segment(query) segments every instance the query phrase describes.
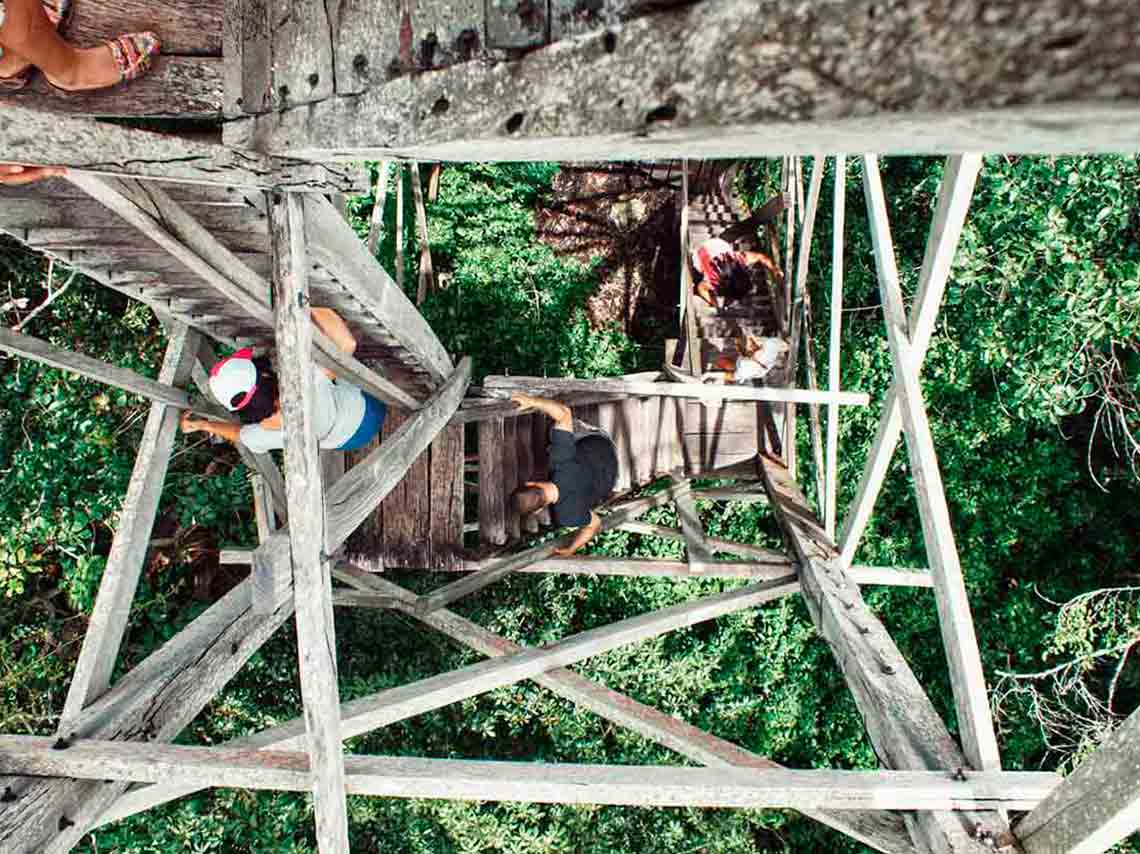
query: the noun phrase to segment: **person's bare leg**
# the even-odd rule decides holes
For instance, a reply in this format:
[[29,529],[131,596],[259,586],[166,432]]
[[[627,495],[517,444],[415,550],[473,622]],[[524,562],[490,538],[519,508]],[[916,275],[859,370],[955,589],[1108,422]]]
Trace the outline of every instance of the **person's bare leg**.
[[[109,48],[104,45],[89,49],[77,49],[60,37],[55,26],[48,17],[40,0],[5,0],[6,12],[4,22],[0,27],[0,44],[5,48],[5,60],[9,51],[38,68],[56,85],[66,89],[100,88],[113,85],[119,81],[120,74]],[[23,69],[18,68],[13,72],[0,72],[7,76]]]

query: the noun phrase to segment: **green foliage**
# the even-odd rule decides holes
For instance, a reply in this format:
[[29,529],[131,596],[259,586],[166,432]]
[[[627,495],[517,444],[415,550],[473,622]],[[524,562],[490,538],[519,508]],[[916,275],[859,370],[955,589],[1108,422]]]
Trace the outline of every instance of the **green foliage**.
[[[1095,415],[1109,391],[1127,405],[1112,410],[1118,446],[1131,419],[1126,390],[1135,386],[1137,275],[1137,158],[988,158],[924,371],[924,386],[988,679],[1004,693],[1003,673],[1033,673],[1129,640],[1139,624],[1133,584],[1140,532],[1136,482],[1113,455]],[[0,377],[0,590],[0,730],[50,732],[62,701],[73,653],[130,469],[144,406],[54,371],[4,362]],[[452,351],[475,355],[478,373],[613,374],[639,366],[639,346],[615,332],[591,330],[580,307],[596,283],[590,267],[559,258],[534,238],[534,207],[556,170],[549,164],[467,165],[445,168],[439,201],[428,207],[433,255],[442,285],[423,308]],[[799,600],[788,599],[588,659],[576,671],[719,736],[794,767],[870,768],[878,765],[843,677]],[[863,852],[865,848],[806,819],[784,812],[604,808],[351,798],[351,830],[355,848],[411,852]],[[415,756],[680,764],[683,759],[526,681],[351,739],[353,751]],[[517,575],[456,604],[458,612],[519,644],[534,645],[734,586],[735,582]],[[198,794],[102,830],[81,845],[83,851],[315,852],[310,800],[303,796],[217,791]],[[873,406],[842,410],[839,518],[852,501],[891,375],[857,167],[848,174],[843,386],[871,393]],[[397,614],[344,609],[336,614],[340,687],[347,700],[470,664],[481,658]],[[187,743],[216,744],[290,719],[301,713],[294,636],[287,627],[261,650],[181,737]],[[80,289],[31,332],[145,372],[158,361],[160,341],[148,317],[98,288]],[[216,453],[208,475],[204,450],[184,445],[168,479],[163,508],[182,525],[212,528],[224,542],[252,542],[245,477],[231,456]],[[934,603],[928,590],[868,588],[864,592],[952,727],[956,725]],[[913,296],[942,168],[937,159],[899,158],[882,164],[904,292]],[[856,560],[869,565],[927,565],[905,450],[898,450]],[[187,601],[188,572],[177,564],[148,575],[135,607],[125,665],[138,660],[206,607]],[[1076,747],[1043,731],[1032,694],[1010,690],[998,707],[1005,767],[1059,767]],[[697,508],[710,535],[777,548],[780,534],[764,506],[700,501]],[[1099,665],[1075,669],[1083,691],[1103,706],[1115,675],[1113,717],[1140,704],[1140,676],[1134,654],[1118,671]],[[614,530],[590,544],[598,555],[680,558],[681,543]],[[822,204],[810,277],[818,329],[828,320],[831,206]],[[762,160],[743,171],[739,187],[756,204],[775,191],[779,167]],[[395,572],[395,582],[425,592],[449,579]],[[390,192],[381,260],[392,270],[394,194]],[[801,482],[813,490],[806,424],[800,422]],[[414,297],[418,248],[410,228],[405,283]],[[354,224],[363,237],[372,199],[350,202]],[[675,510],[664,506],[646,515],[648,521],[675,526]],[[827,335],[817,335],[820,364],[826,364]],[[35,265],[19,285],[34,295]],[[29,262],[8,250],[8,268]]]
[[[427,207],[432,257],[440,288],[426,299],[422,310],[449,351],[472,356],[476,383],[487,373],[594,376],[616,375],[633,369],[637,355],[635,344],[615,329],[592,329],[584,311],[585,298],[598,286],[592,267],[556,256],[551,248],[535,239],[535,203],[548,190],[558,167],[543,163],[511,164],[450,164],[442,172],[439,199]],[[405,194],[407,232],[404,253],[406,264],[405,287],[410,297],[415,298],[419,256],[410,191]],[[394,270],[395,193],[389,189],[383,241],[377,254],[388,269]],[[354,200],[350,207],[358,233],[365,234],[372,204],[371,196]]]

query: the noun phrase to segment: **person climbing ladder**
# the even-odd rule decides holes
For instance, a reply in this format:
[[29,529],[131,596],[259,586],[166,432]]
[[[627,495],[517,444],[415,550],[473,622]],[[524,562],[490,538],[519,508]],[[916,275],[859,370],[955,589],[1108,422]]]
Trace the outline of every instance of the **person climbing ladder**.
[[716,237],[707,240],[693,250],[690,258],[694,271],[694,293],[715,309],[724,307],[728,302],[743,299],[752,291],[751,265],[761,264],[776,280],[782,280],[783,274],[777,265],[763,252],[737,252],[726,240]]
[[[283,448],[285,443],[276,375],[266,357],[255,358],[250,350],[243,348],[215,364],[210,373],[209,384],[211,391],[220,403],[239,417],[239,424],[195,418],[188,411],[181,416],[181,427],[185,433],[200,431],[243,445],[256,454]],[[381,430],[387,411],[386,404],[347,382],[339,381],[332,372],[313,365],[313,372],[316,397],[314,420],[320,447],[325,450],[356,450],[366,445]],[[342,318],[332,309],[315,307],[311,311],[313,323],[347,354],[354,353],[357,342]]]
[[594,509],[610,495],[616,480],[618,464],[616,450],[611,439],[603,432],[594,428],[575,433],[574,419],[570,408],[556,401],[515,392],[510,398],[521,409],[536,409],[554,420],[549,436],[550,481],[529,481],[511,494],[512,509],[524,518],[549,506],[554,523],[559,526],[579,528],[577,534],[567,547],[555,549],[553,553],[559,556],[570,556],[585,546],[601,527],[601,519]]

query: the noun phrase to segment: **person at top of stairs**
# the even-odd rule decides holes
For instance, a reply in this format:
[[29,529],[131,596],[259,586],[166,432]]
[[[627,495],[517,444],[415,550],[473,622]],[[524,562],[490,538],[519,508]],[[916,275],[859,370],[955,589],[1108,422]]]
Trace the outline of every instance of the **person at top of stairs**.
[[763,252],[742,252],[734,250],[731,244],[717,236],[703,242],[693,250],[690,259],[694,269],[694,293],[714,308],[721,308],[729,302],[745,298],[752,290],[751,266],[759,264],[778,280],[783,278],[779,267]]

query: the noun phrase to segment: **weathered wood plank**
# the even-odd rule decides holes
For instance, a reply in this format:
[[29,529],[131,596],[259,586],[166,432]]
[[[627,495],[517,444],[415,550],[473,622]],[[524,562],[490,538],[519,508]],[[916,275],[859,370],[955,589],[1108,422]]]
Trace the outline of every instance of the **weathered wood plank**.
[[346,289],[429,374],[434,381],[441,383],[451,376],[454,366],[450,357],[430,326],[403,292],[368,251],[363,243],[326,200],[314,195],[305,199],[308,246],[312,259],[332,272]]
[[[71,732],[83,708],[107,690],[127,626],[131,605],[144,564],[168,466],[177,433],[181,407],[156,401],[151,406],[100,584],[59,725],[60,734],[66,735]],[[198,334],[179,324],[173,324],[158,383],[168,387],[185,385],[189,380],[201,343]],[[6,335],[14,334],[0,328],[0,344]]]
[[713,552],[708,542],[693,499],[691,495],[687,493],[676,497],[676,507],[686,549],[688,563],[692,572],[699,573],[704,571],[704,566],[714,560]]
[[59,115],[15,104],[6,105],[0,117],[0,148],[7,160],[32,165],[61,165],[97,174],[146,177],[160,180],[266,189],[276,186],[297,191],[330,192],[355,192],[361,189],[361,170],[352,166],[310,164],[300,160],[261,155],[253,151],[236,151],[229,147],[100,122],[91,119]]
[[[967,761],[886,630],[864,601],[855,582],[839,560],[837,551],[782,462],[766,455],[760,458],[761,469],[772,509],[798,562],[803,597],[816,628],[830,645],[863,718],[876,753],[885,767],[900,770],[940,770],[951,773],[964,767]],[[975,836],[979,830],[998,838],[1009,832],[1007,822],[997,812],[927,812],[908,815],[907,823],[919,851],[978,853],[987,849]]]
[[[152,380],[126,368],[121,368],[81,354],[61,349],[38,339],[0,327],[0,350],[12,356],[29,359],[51,367],[74,373],[146,398],[157,404],[178,409],[189,409],[194,408],[189,396],[185,391],[166,382]],[[180,379],[182,384],[189,378],[187,374]]]
[[978,770],[1000,770],[1001,764],[977,638],[930,426],[919,378],[921,357],[916,354],[909,338],[907,318],[894,253],[885,200],[875,156],[863,156],[864,187],[882,303],[907,448],[927,553],[934,577],[941,632],[948,663],[963,748],[972,767]]
[[[571,532],[558,539],[532,547],[521,552],[495,559],[479,571],[442,587],[430,594],[421,597],[417,603],[417,614],[427,614],[494,583],[518,569],[551,557],[556,548],[566,547],[577,533]],[[627,502],[613,509],[602,517],[601,531],[613,529],[654,507],[675,500],[677,496],[687,494],[690,487],[687,482],[675,484],[655,494]]]
[[479,511],[480,541],[501,546],[507,542],[507,524],[505,509],[508,498],[505,487],[503,464],[504,420],[500,419],[479,422],[478,433],[479,476]]
[[488,376],[484,382],[486,388],[505,390],[520,390],[543,396],[558,397],[568,392],[591,391],[623,393],[642,396],[660,396],[708,400],[741,400],[807,403],[836,403],[846,405],[868,405],[869,397],[866,393],[850,392],[808,391],[804,389],[658,382],[617,378],[579,379],[554,377]]
[[[715,767],[736,766],[774,769],[780,767],[767,758],[754,754],[672,716],[659,711],[564,668],[558,668],[534,677],[535,682],[578,705],[631,730],[700,764]],[[913,849],[903,821],[899,816],[881,812],[869,813],[812,811],[808,815],[877,849],[892,854],[912,854]],[[423,618],[426,624],[468,647],[493,658],[520,652],[523,648],[445,608]],[[371,594],[408,602],[415,597],[384,579],[341,565],[336,572],[339,579]],[[674,561],[680,575],[688,573],[685,564]],[[576,559],[571,558],[560,561],[569,564]]]
[[270,109],[277,103],[273,82],[273,66],[270,14],[270,0],[242,0],[242,47],[240,72],[242,87],[241,110],[246,113],[255,113]]
[[375,257],[383,234],[384,216],[386,207],[388,179],[391,163],[387,161],[380,161],[377,168],[377,177],[373,191],[373,206],[370,216],[369,229],[367,243],[369,254]]
[[[115,684],[107,694],[86,709],[75,727],[78,737],[126,741],[147,733],[151,741],[169,742],[188,725],[291,614],[289,602],[268,618],[250,614],[248,584],[241,584]],[[65,780],[32,781],[20,791],[18,799],[0,811],[0,847],[8,854],[63,854],[73,848],[125,789],[126,784]]]
[[1029,854],[1099,854],[1125,839],[1140,828],[1140,709],[1125,720],[1093,754],[1085,760],[1036,807],[1016,825],[1015,831],[1024,850]]
[[435,290],[435,278],[432,263],[429,234],[419,164],[414,162],[409,165],[409,172],[415,208],[416,228],[420,253],[418,274],[417,305],[421,305],[429,293]]
[[313,3],[306,0],[269,0],[270,41],[272,52],[273,87],[281,107],[316,102],[330,97],[335,89],[335,77],[333,60],[332,27],[329,10],[324,3]]
[[[936,772],[798,770],[725,766],[715,769],[657,766],[597,765],[434,759],[359,755],[346,758],[348,790],[357,795],[448,798],[463,800],[517,800],[529,802],[794,809],[871,810],[894,809],[913,810],[989,806],[1020,809],[1037,804],[1056,785],[1057,775],[1047,772],[970,773],[961,781]],[[82,740],[63,751],[53,749],[52,739],[30,736],[0,736],[0,763],[26,773],[150,783],[158,782],[280,791],[307,791],[310,775],[308,757],[302,752],[228,750],[224,748],[172,745],[130,745],[112,741]]]
[[[514,570],[522,573],[640,577],[687,577],[690,573],[687,561],[640,558],[622,559],[591,555],[580,555],[568,558],[551,558]],[[791,562],[786,557],[774,555],[770,561],[713,561],[706,565],[703,575],[711,578],[774,579],[784,577],[795,571]],[[488,565],[487,561],[464,563],[458,568],[476,573]]]
[[[23,229],[98,229],[123,227],[123,223],[101,205],[89,199],[54,200],[49,197],[23,197],[5,192],[0,194],[3,203],[0,221],[6,230]],[[256,213],[238,206],[187,203],[186,210],[211,231],[236,231],[252,234],[264,235],[264,219]],[[137,245],[138,239],[136,230],[134,240]]]
[[76,5],[66,28],[67,39],[86,46],[110,39],[124,32],[155,31],[161,35],[164,54],[170,56],[221,56],[223,44],[223,3],[217,0],[166,0],[160,5],[146,0],[86,0]]
[[[1081,14],[1063,0],[1046,0],[1016,14],[966,17],[949,24],[941,0],[911,2],[883,14],[872,0],[856,0],[825,25],[818,7],[759,0],[707,0],[627,21],[619,34],[600,32],[532,52],[517,62],[482,65],[467,63],[441,71],[405,75],[354,98],[341,98],[259,119],[266,150],[360,159],[399,155],[427,160],[548,160],[552,146],[572,145],[576,159],[651,160],[665,150],[676,156],[707,158],[872,150],[887,153],[993,151],[1052,153],[1131,150],[1140,130],[1140,71],[1133,62],[1139,27],[1131,1],[1117,0],[1098,7],[1096,16]],[[1098,45],[1095,52],[1057,47],[1061,21],[1080,34],[1080,45]],[[739,64],[692,63],[694,56],[748,57]],[[866,61],[891,44],[894,61],[887,66]],[[432,108],[444,98],[449,108]]]
[[[929,344],[981,163],[979,155],[948,158],[936,208],[929,232],[919,279],[919,286],[910,315],[909,334],[913,358],[922,360]],[[892,385],[885,399],[876,437],[863,471],[856,498],[848,512],[839,541],[841,557],[845,564],[851,562],[870,517],[903,427],[897,388]]]
[[521,537],[520,519],[511,506],[510,495],[520,484],[517,447],[519,418],[503,420],[503,442],[498,451],[502,458],[501,464],[503,484],[502,492],[504,504],[502,514],[505,521],[509,541],[516,541]]
[[420,409],[411,415],[403,425],[364,460],[358,463],[327,493],[325,547],[327,554],[335,551],[402,478],[409,467],[428,447],[446,425],[463,397],[470,379],[471,361],[465,357],[448,379]]
[[[400,568],[416,566],[430,566],[430,469],[429,451],[424,451],[414,457],[402,478],[398,480],[381,502],[383,522],[382,545],[382,557],[387,568]],[[390,421],[386,423],[384,440],[389,441],[406,423],[409,417],[394,412]]]
[[318,845],[322,852],[348,854],[349,846],[335,641],[330,579],[324,547],[326,523],[317,435],[314,427],[316,396],[313,375],[313,326],[309,310],[308,262],[305,249],[304,208],[298,195],[274,193],[270,198],[269,213],[281,412],[286,439],[284,452],[290,524],[286,535],[291,551],[300,676],[311,773],[305,775],[306,789],[313,791]]
[[464,526],[464,494],[463,479],[464,457],[464,428],[459,425],[450,425],[443,428],[430,447],[431,461],[430,483],[431,487],[430,512],[431,567],[438,569],[452,569],[462,565],[462,553]]
[[231,118],[241,115],[244,94],[242,77],[244,44],[243,32],[244,24],[244,0],[223,0],[222,42],[221,46],[223,59],[222,76],[222,112],[224,117]]
[[223,59],[210,56],[164,56],[159,57],[150,71],[124,91],[118,88],[59,97],[40,75],[25,89],[0,95],[0,104],[28,106],[52,114],[108,117],[217,119],[221,117],[223,102]]
[[[445,3],[402,4],[393,0],[344,0],[339,5],[336,35],[337,91],[342,94],[354,94],[387,82],[392,75],[435,68],[470,59],[482,53],[484,26],[484,0],[451,0]],[[449,107],[440,105],[436,111],[445,111]]]
[[[843,293],[846,174],[846,157],[841,154],[836,157],[834,175],[832,270],[832,283],[829,310],[830,323],[828,389],[834,392],[841,388],[841,346]],[[826,483],[823,498],[825,529],[829,537],[835,538],[838,492],[838,466],[839,406],[829,405],[827,412]]]

